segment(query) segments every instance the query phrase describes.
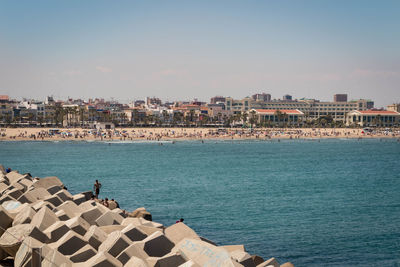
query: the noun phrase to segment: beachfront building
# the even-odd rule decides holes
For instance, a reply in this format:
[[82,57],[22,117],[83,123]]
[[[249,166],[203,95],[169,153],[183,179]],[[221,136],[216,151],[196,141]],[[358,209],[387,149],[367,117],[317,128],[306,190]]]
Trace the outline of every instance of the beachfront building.
[[387,110],[392,111],[400,112],[400,103],[395,103],[387,106]]
[[253,102],[254,101],[259,101],[270,102],[271,100],[271,95],[266,93],[259,93],[252,95]]
[[0,122],[11,123],[11,122],[13,119],[14,114],[13,109],[13,104],[12,102],[7,95],[0,95]]
[[329,102],[324,102],[313,99],[307,99],[293,100],[290,95],[285,95],[283,100],[271,100],[270,95],[262,93],[264,94],[256,94],[249,98],[247,97],[240,100],[236,100],[230,97],[226,97],[224,104],[225,110],[234,112],[232,114],[239,114],[247,111],[251,109],[266,109],[289,110],[299,110],[304,113],[304,117],[308,120],[317,120],[323,117],[330,117],[334,121],[339,121],[345,124],[346,118],[346,113],[347,113],[353,110],[366,110],[374,108],[374,102],[369,100],[361,99],[357,100],[347,101],[347,95],[343,94],[338,94],[333,97],[337,101]]
[[224,106],[225,104],[225,108],[227,111],[231,111],[234,114],[239,114],[243,112],[245,112],[251,109],[252,107],[253,99],[248,97],[245,98],[240,100],[236,100],[231,97],[227,97],[226,96]]
[[333,102],[347,102],[347,94],[336,94],[335,93]]
[[383,110],[355,110],[348,113],[346,117],[346,126],[359,126],[364,127],[368,126],[381,127],[385,127],[400,126],[400,113],[395,111]]
[[[297,126],[301,125],[304,121],[304,113],[299,110],[295,109],[294,110],[290,109],[286,110],[282,109],[283,110],[273,109],[252,109],[249,113],[249,119],[255,119],[256,124],[267,126],[273,126],[275,125],[280,126],[284,126],[293,125]],[[255,118],[251,117],[255,116]]]

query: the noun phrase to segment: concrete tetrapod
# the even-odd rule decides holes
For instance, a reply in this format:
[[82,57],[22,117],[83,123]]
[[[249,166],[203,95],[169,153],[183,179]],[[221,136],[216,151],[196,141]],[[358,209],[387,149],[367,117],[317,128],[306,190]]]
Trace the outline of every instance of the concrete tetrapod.
[[21,244],[26,237],[31,237],[43,243],[48,243],[48,237],[41,231],[36,227],[32,225],[28,224],[20,224],[15,226],[14,226],[7,229],[0,238],[0,248],[7,252],[10,256],[15,257],[16,254]]
[[151,257],[162,257],[171,252],[171,250],[174,246],[174,244],[161,232],[155,232],[143,240],[141,241],[136,242],[136,244],[139,244],[147,254]]
[[56,242],[54,243],[49,244],[50,247],[58,251],[62,254],[68,256],[72,255],[83,247],[88,244],[82,237],[73,231],[69,231]]
[[177,267],[181,265],[187,261],[181,254],[180,252],[172,252],[162,257],[150,257],[146,259],[147,263],[151,266],[158,267]]
[[203,241],[194,239],[185,238],[181,241],[174,247],[173,251],[179,251],[186,257],[201,266],[228,266],[226,267],[243,266],[230,258],[230,254],[224,249]]
[[275,258],[271,258],[262,263],[256,266],[259,267],[268,267],[266,266],[280,267],[280,265]]
[[149,267],[149,265],[143,260],[137,257],[133,256],[132,256],[126,264],[123,265],[126,267]]
[[33,217],[36,213],[34,209],[31,206],[27,205],[29,206],[25,206],[15,217],[13,222],[13,226],[20,224],[23,224],[30,223]]
[[54,177],[47,177],[36,180],[33,184],[34,187],[37,188],[41,187],[47,190],[47,189],[51,188],[55,186],[60,186],[58,187],[63,188],[64,186],[60,179],[58,177],[52,176]]
[[168,227],[164,230],[165,236],[175,244],[175,245],[179,243],[182,239],[187,238],[195,239],[200,240],[200,237],[196,234],[194,230],[193,230],[182,222],[178,223],[176,223]]
[[41,231],[43,231],[50,226],[56,222],[60,220],[58,218],[47,206],[43,206],[33,217],[31,223],[31,225],[38,227]]
[[5,231],[5,230],[11,226],[13,222],[13,219],[9,213],[1,206],[0,207],[0,237]]
[[145,233],[135,226],[136,225],[131,224],[131,225],[126,226],[121,232],[127,236],[131,241],[140,241],[146,238],[147,236]]
[[92,247],[88,244],[89,245],[86,245],[80,249],[71,256],[69,257],[72,262],[76,263],[80,262],[84,262],[88,260],[97,254],[97,251]]
[[100,245],[98,251],[101,252],[105,251],[114,257],[116,257],[125,249],[131,244],[131,240],[122,233],[119,231],[115,231],[108,235],[107,239]]
[[96,219],[96,223],[98,226],[115,225],[120,225],[124,219],[123,217],[118,214],[114,213],[110,211],[107,211],[107,212],[103,214],[98,218]]
[[236,250],[230,253],[231,257],[231,258],[235,260],[241,264],[246,267],[256,267],[256,265],[253,260],[250,254],[249,254],[244,251],[240,250]]
[[63,236],[68,232],[72,230],[62,221],[58,221],[56,222],[45,230],[44,233],[45,234],[48,236],[50,240],[49,243],[53,243],[56,242]]
[[84,236],[90,227],[90,224],[82,218],[80,217],[75,217],[65,221],[65,223],[69,228],[82,236]]
[[130,259],[130,258],[135,257],[145,260],[149,257],[147,254],[140,245],[133,243],[126,248],[116,257],[121,263],[125,265]]
[[84,240],[86,240],[91,246],[97,250],[98,250],[100,245],[107,239],[108,235],[107,233],[106,233],[97,226],[96,225],[92,225],[88,230],[84,236]]

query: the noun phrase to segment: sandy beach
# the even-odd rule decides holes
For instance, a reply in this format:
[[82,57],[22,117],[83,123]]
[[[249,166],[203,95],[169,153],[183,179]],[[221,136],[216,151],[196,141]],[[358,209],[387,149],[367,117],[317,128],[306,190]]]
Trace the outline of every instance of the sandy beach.
[[253,129],[229,128],[222,128],[218,129],[214,128],[118,128],[111,130],[99,130],[76,128],[57,128],[56,133],[52,134],[50,130],[55,128],[2,128],[0,131],[0,140],[22,141],[27,140],[50,141],[61,141],[65,140],[84,141],[115,141],[138,140],[151,140],[155,141],[176,140],[186,140],[219,139],[227,140],[244,139],[309,139],[332,138],[400,138],[400,129],[377,129],[371,132],[367,132],[362,129],[332,128],[260,128]]

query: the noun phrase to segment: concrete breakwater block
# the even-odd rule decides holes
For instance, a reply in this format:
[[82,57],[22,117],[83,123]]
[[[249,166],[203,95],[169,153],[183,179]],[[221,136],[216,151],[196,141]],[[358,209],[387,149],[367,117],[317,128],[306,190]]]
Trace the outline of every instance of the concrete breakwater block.
[[135,217],[139,218],[140,217],[150,221],[152,221],[152,217],[151,213],[147,211],[144,207],[140,207],[133,211],[129,213],[128,212],[128,217]]
[[81,267],[95,267],[93,266],[100,267],[122,267],[123,265],[116,259],[111,255],[106,252],[99,252],[99,253],[91,258],[85,262],[84,263],[74,264],[74,266]]
[[126,226],[121,232],[127,236],[132,242],[144,240],[147,236],[145,233],[135,226],[136,225],[131,224],[131,225]]
[[102,211],[96,206],[92,206],[91,208],[83,212],[82,211],[81,217],[87,221],[90,225],[97,225],[96,222],[97,219],[103,215]]
[[62,187],[58,185],[53,185],[55,186],[52,186],[48,188],[47,187],[47,191],[48,191],[50,195],[55,195],[55,193],[63,189],[62,188]]
[[54,249],[51,249],[50,246],[46,246],[50,249],[47,250],[46,248],[45,255],[42,250],[42,254],[43,258],[41,263],[43,267],[71,267],[73,266],[73,262],[66,256],[62,254],[58,251]]
[[23,191],[21,191],[21,190],[17,188],[15,188],[8,190],[6,193],[6,194],[14,199],[18,199],[23,193]]
[[55,195],[61,199],[63,203],[64,202],[68,200],[72,200],[73,196],[68,191],[64,189],[62,189],[55,193]]
[[68,258],[74,263],[85,262],[97,254],[97,252],[94,248],[89,245],[86,245],[80,249],[71,256]]
[[9,185],[8,186],[8,181],[5,180],[5,179],[1,179],[3,180],[0,180],[0,194],[1,196],[4,192],[5,191],[8,189]]
[[100,226],[99,228],[104,231],[107,235],[115,231],[122,231],[125,227],[126,226],[118,225],[109,225],[105,226]]
[[125,249],[129,246],[131,242],[129,238],[119,231],[115,231],[110,234],[109,234],[107,238],[99,247],[98,251],[101,252],[105,251],[114,257],[116,257]]
[[25,224],[30,223],[33,217],[36,213],[36,212],[31,206],[27,205],[28,206],[24,206],[15,217],[13,222],[13,226],[20,224]]
[[6,174],[6,178],[9,182],[9,184],[12,184],[17,182],[27,176],[29,175],[24,175],[19,173],[16,171],[11,171],[10,173]]
[[100,245],[107,239],[108,236],[109,235],[97,226],[92,224],[84,236],[84,240],[88,242],[91,246],[97,250],[98,250]]
[[187,261],[179,252],[172,252],[162,257],[150,257],[146,259],[147,263],[151,266],[164,267],[177,267],[183,264]]
[[31,189],[25,192],[18,200],[20,201],[24,201],[27,203],[33,203],[39,200],[42,200],[50,195],[46,189],[42,188],[31,188]]
[[58,251],[62,254],[67,256],[71,256],[83,247],[88,244],[82,237],[73,231],[69,231],[56,242],[54,243],[49,244],[50,247]]
[[256,266],[259,267],[280,267],[280,265],[276,259],[275,258],[271,258],[262,263]]
[[230,254],[224,249],[203,241],[195,239],[185,238],[176,245],[172,251],[180,251],[180,253],[197,264],[201,266],[243,266],[231,258]]
[[80,217],[75,217],[65,221],[65,223],[69,228],[83,237],[86,233],[90,227],[90,224],[82,218]]
[[200,265],[199,265],[193,261],[191,260],[188,261],[178,266],[179,267],[200,267]]
[[231,258],[235,260],[239,263],[246,267],[256,267],[256,265],[253,260],[251,256],[251,255],[244,251],[240,250],[236,250],[230,253]]
[[44,233],[45,234],[49,237],[50,240],[49,243],[52,243],[57,241],[68,232],[72,230],[64,223],[66,222],[58,221],[57,221],[45,230]]
[[0,205],[7,201],[12,201],[10,200],[16,201],[17,201],[17,200],[6,194],[3,194],[0,198]]
[[26,237],[31,237],[43,243],[48,243],[48,237],[41,231],[36,227],[32,225],[28,224],[20,224],[7,229],[0,238],[0,248],[7,252],[10,256],[15,257],[16,254],[21,244]]
[[47,228],[56,222],[59,221],[57,216],[46,206],[44,206],[34,215],[30,224],[37,227],[42,231],[46,230]]
[[253,262],[257,265],[258,265],[264,262],[264,259],[261,257],[257,255],[252,255]]
[[12,226],[13,220],[12,216],[8,213],[6,209],[4,209],[1,205],[0,208],[0,236],[6,231],[4,230]]
[[83,210],[74,202],[70,200],[67,200],[56,208],[53,210],[57,212],[62,210],[63,211],[64,211],[66,215],[70,218],[72,218],[78,216],[82,213]]
[[115,225],[120,225],[124,219],[123,217],[118,214],[114,213],[110,211],[107,211],[107,212],[103,214],[98,218],[96,219],[96,223],[98,226]]
[[54,176],[55,177],[47,177],[38,179],[35,181],[34,182],[32,186],[33,186],[36,188],[37,188],[41,187],[46,189],[46,190],[55,186],[59,186],[61,188],[65,187],[59,178]]
[[164,231],[165,236],[175,244],[175,245],[185,238],[188,238],[200,240],[200,237],[196,234],[194,230],[193,230],[182,222],[178,223],[176,223],[166,228]]
[[35,202],[30,206],[36,211],[39,211],[42,207],[46,206],[48,209],[53,210],[55,209],[54,205],[46,201],[40,200]]
[[121,263],[125,265],[132,257],[136,257],[142,259],[142,260],[146,260],[149,256],[143,249],[140,245],[133,243],[126,248],[116,257]]
[[145,261],[137,257],[133,256],[132,256],[129,261],[125,264],[122,266],[129,267],[150,267]]
[[31,237],[26,237],[19,248],[15,256],[14,261],[14,266],[17,267],[27,266],[32,266],[32,261],[31,263],[32,255],[32,250],[35,249],[39,249],[34,251],[34,253],[37,253],[37,256],[46,255],[49,253],[50,248],[45,244]]
[[43,199],[43,200],[48,202],[52,204],[55,207],[57,207],[63,203],[63,202],[58,196],[54,195],[51,195],[47,197]]
[[55,214],[60,221],[66,221],[70,219],[71,219],[65,212],[64,210],[60,210],[56,212],[55,213]]
[[161,224],[153,221],[149,221],[145,219],[138,217],[140,218],[132,217],[128,217],[124,219],[121,224],[124,225],[126,225],[133,224],[137,226],[140,225],[148,226],[157,228],[161,228],[165,227]]
[[72,200],[72,201],[78,205],[86,201],[86,198],[84,194],[75,194],[77,195],[73,195]]
[[135,242],[140,245],[147,254],[151,257],[162,257],[171,252],[171,249],[175,246],[173,242],[172,242],[161,232],[154,232],[154,233],[148,236],[148,237],[141,241]]

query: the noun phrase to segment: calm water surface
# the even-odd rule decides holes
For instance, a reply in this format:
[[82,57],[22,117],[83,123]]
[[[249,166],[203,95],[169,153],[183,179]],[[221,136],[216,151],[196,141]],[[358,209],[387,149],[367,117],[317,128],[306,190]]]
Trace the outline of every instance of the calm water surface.
[[281,262],[290,261],[299,266],[400,266],[400,143],[395,140],[343,140],[335,139],[316,141],[292,140],[278,142],[274,141],[207,141],[203,144],[197,141],[158,144],[148,143],[52,142],[0,142],[0,164],[40,177],[59,176],[72,193],[91,190],[95,179],[99,179],[103,185],[100,197],[116,198],[123,209],[131,210],[144,205],[153,215],[154,220],[169,226],[181,217],[199,234],[222,245],[243,243],[249,252],[267,258],[274,256]]

